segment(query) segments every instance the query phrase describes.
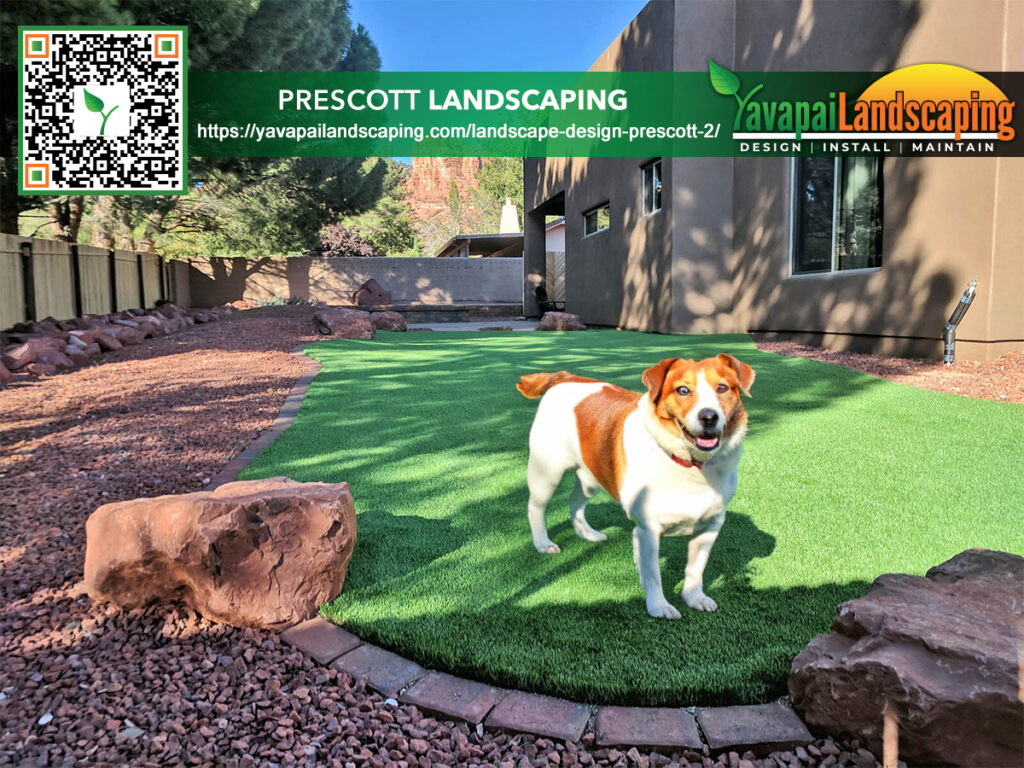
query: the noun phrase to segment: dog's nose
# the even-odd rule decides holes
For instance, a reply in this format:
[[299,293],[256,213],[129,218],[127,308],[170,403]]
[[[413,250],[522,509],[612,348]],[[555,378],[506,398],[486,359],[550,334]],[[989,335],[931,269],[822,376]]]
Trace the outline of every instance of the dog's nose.
[[702,426],[707,429],[713,428],[717,425],[719,417],[716,411],[710,408],[703,408],[698,413],[698,419]]

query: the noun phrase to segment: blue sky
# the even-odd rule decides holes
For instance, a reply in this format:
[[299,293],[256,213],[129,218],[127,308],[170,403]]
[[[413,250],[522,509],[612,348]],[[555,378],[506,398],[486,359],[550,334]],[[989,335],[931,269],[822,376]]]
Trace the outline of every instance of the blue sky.
[[383,71],[585,71],[645,4],[647,0],[350,0],[351,19],[366,26],[381,53]]

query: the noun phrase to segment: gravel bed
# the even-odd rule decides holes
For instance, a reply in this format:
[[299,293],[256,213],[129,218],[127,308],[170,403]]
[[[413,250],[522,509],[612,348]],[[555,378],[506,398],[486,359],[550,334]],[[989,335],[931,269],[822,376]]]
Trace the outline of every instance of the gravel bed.
[[783,341],[768,341],[753,334],[753,339],[760,350],[787,356],[801,357],[840,365],[890,381],[926,389],[997,401],[1024,403],[1024,352],[1013,352],[1003,355],[994,361],[981,362],[958,360],[948,367],[940,360],[930,360],[890,357],[862,353],[840,352]]
[[0,691],[0,765],[51,766],[93,765],[300,766],[324,765],[390,767],[487,764],[504,766],[593,765],[659,767],[673,763],[704,768],[876,764],[860,744],[823,740],[807,748],[756,760],[752,754],[673,753],[595,748],[593,732],[568,745],[532,736],[491,733],[428,717],[412,706],[394,706],[342,673],[321,666],[281,643],[277,633],[219,626],[178,605],[125,612],[91,602],[81,590],[85,519],[97,505],[115,500],[200,490],[227,462],[271,423],[305,365],[289,353],[296,345],[314,340],[309,307],[258,308],[106,355],[92,365],[49,378],[20,382],[0,392]]

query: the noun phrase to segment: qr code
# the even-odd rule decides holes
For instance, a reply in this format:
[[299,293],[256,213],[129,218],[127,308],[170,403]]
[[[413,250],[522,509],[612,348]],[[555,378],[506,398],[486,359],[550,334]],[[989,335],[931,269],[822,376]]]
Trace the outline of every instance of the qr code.
[[186,124],[185,119],[186,27],[102,29],[73,27],[21,28],[19,34],[21,194],[50,194],[106,192],[125,194],[165,194],[186,192]]

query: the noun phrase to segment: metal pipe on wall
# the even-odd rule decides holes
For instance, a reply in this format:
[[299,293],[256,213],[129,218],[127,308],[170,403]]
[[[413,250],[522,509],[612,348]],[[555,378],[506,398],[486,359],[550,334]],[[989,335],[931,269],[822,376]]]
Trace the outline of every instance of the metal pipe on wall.
[[943,336],[944,342],[944,364],[951,367],[955,359],[956,329],[974,300],[977,280],[973,278],[946,323]]

